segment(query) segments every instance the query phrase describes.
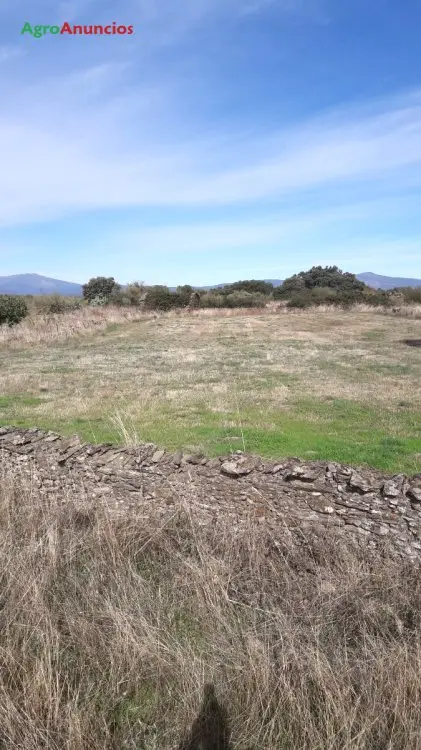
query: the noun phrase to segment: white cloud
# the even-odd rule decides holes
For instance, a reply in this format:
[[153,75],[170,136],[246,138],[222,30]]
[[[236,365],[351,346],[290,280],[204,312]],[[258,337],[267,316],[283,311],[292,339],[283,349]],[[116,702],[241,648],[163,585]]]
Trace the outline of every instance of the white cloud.
[[[322,117],[312,117],[291,125],[280,122],[270,133],[259,128],[257,116],[255,132],[242,132],[221,120],[197,121],[188,81],[173,71],[159,72],[158,82],[152,66],[136,70],[137,48],[127,47],[127,57],[117,55],[115,45],[82,46],[90,62],[79,60],[80,47],[65,46],[66,55],[57,56],[57,40],[40,40],[29,48],[23,77],[8,67],[9,78],[1,78],[0,95],[7,104],[0,119],[0,226],[10,226],[52,219],[94,209],[155,206],[191,208],[204,207],[246,206],[270,200],[279,203],[294,196],[300,199],[312,191],[331,191],[360,186],[373,197],[386,189],[404,191],[406,185],[418,187],[421,183],[421,92],[408,93],[364,107],[339,108]],[[152,40],[171,33],[183,33],[219,14],[238,14],[250,7],[250,0],[161,0],[126,0],[119,8],[142,19]],[[323,4],[318,0],[257,0],[255,12],[274,9],[304,13]],[[67,0],[60,6],[63,12],[76,14],[108,12],[97,0]],[[31,12],[35,13],[58,7],[52,0],[37,0]],[[40,51],[45,50],[43,75],[33,74],[42,57]]]
[[[129,72],[126,65],[109,63],[48,80],[19,90],[19,98],[9,101],[9,113],[0,119],[0,152],[2,163],[0,178],[0,224],[9,225],[53,218],[90,209],[132,206],[170,206],[180,207],[242,205],[252,201],[277,200],[313,189],[323,189],[359,183],[381,186],[408,179],[416,184],[421,182],[421,99],[416,95],[380,102],[375,113],[339,110],[326,117],[313,119],[267,133],[241,134],[226,132],[219,138],[204,131],[200,140],[184,139],[174,126],[177,116],[177,103],[171,96],[171,88],[152,87],[144,92],[133,83],[127,83]],[[184,101],[184,117],[189,114]]]
[[22,49],[16,46],[12,45],[0,45],[0,64],[13,59],[20,56],[24,53]]

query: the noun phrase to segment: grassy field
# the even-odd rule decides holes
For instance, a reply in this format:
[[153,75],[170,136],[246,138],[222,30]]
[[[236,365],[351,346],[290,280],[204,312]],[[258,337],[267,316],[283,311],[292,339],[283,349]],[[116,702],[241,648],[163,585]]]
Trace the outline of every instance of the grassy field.
[[72,314],[74,331],[66,337],[59,332],[65,316],[49,319],[50,332],[21,341],[17,335],[2,338],[0,361],[0,423],[44,427],[63,433],[78,433],[89,441],[151,441],[170,449],[198,450],[213,455],[240,449],[270,457],[290,455],[311,459],[328,459],[412,473],[421,468],[421,350],[399,343],[402,338],[420,338],[420,320],[363,311],[312,311],[301,312],[225,315],[203,311],[193,315],[129,316],[122,322],[117,313],[99,319],[93,330],[79,323],[86,311]]
[[[99,511],[77,511],[78,496],[61,496],[47,504],[34,486],[28,493],[5,469],[0,486],[0,631],[0,748],[8,750],[256,750],[421,750],[421,582],[418,569],[394,564],[386,558],[371,565],[325,538],[314,551],[310,544],[295,552],[274,541],[266,527],[250,523],[237,532],[222,514],[208,527],[183,509],[166,525],[153,511],[120,519]],[[206,682],[214,685],[215,697],[197,722]]]

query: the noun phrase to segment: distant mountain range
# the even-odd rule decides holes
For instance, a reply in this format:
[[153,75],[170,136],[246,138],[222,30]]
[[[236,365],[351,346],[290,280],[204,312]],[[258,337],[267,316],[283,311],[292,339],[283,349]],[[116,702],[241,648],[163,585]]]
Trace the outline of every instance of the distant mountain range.
[[370,272],[366,272],[357,275],[357,278],[365,283],[372,288],[385,290],[400,287],[417,287],[421,286],[421,280],[419,279],[395,277],[391,277],[379,275]]
[[50,278],[36,274],[18,274],[16,275],[0,277],[0,294],[37,295],[35,296],[44,295],[57,294],[67,296],[82,296],[82,286],[79,284]]
[[[50,278],[36,274],[18,274],[16,275],[0,277],[0,294],[35,295],[57,294],[68,296],[82,296],[82,285]],[[384,276],[369,272],[357,274],[357,278],[373,288],[386,290],[398,287],[421,287],[421,279],[416,279]],[[224,283],[210,286],[195,287],[199,289],[206,290],[213,288],[223,287]],[[276,287],[284,282],[279,279],[265,279]]]

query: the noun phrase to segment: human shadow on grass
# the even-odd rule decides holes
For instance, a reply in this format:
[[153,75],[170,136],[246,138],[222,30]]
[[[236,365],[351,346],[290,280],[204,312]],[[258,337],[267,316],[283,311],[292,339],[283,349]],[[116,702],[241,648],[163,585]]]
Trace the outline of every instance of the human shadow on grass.
[[421,339],[406,339],[402,342],[409,346],[416,347],[421,347]]
[[204,687],[204,694],[202,704],[198,715],[193,724],[188,736],[184,738],[178,746],[178,750],[231,750],[229,725],[226,710],[220,704],[216,696],[213,684],[207,683]]

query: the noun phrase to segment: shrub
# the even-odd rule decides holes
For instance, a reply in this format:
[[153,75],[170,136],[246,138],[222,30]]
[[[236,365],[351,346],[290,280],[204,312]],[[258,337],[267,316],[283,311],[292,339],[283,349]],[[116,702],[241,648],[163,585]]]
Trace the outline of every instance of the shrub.
[[243,280],[226,285],[218,290],[219,293],[226,295],[236,292],[246,292],[252,294],[259,294],[267,296],[271,295],[274,290],[273,284],[260,280]]
[[403,297],[405,303],[410,304],[421,304],[421,287],[406,287],[399,290]]
[[206,308],[214,308],[216,309],[225,307],[225,300],[226,298],[222,295],[215,292],[211,291],[204,294],[201,298],[201,307]]
[[132,306],[139,307],[144,301],[146,297],[146,291],[143,282],[139,282],[135,281],[122,288],[116,288],[110,293],[109,302],[120,306]]
[[364,303],[376,307],[389,307],[392,303],[392,298],[388,291],[380,290],[373,290],[364,290],[363,295],[363,299]]
[[178,286],[176,292],[180,300],[180,306],[185,306],[189,305],[191,297],[195,290],[191,285],[182,285]]
[[51,295],[41,296],[35,300],[35,308],[38,314],[61,314],[80,309],[82,305],[82,301],[75,297],[67,297],[56,294]]
[[291,298],[287,301],[287,308],[293,308],[302,309],[309,308],[312,304],[311,297],[309,293],[303,292],[301,293],[292,294]]
[[238,290],[231,293],[225,297],[225,302],[228,307],[233,308],[245,308],[264,307],[267,302],[267,297],[260,293],[254,293]]
[[6,324],[10,326],[17,324],[28,315],[28,308],[24,299],[20,296],[0,295],[0,325]]
[[120,287],[113,277],[96,277],[90,279],[82,288],[84,299],[90,303],[95,299],[99,297],[104,298],[108,302],[111,295],[115,292],[120,289]]
[[264,307],[267,303],[268,297],[262,294],[256,293],[250,293],[245,291],[237,290],[229,294],[220,293],[214,290],[207,293],[201,297],[201,307],[208,308],[243,308]]
[[317,288],[331,289],[336,291],[339,304],[350,304],[362,301],[363,291],[367,288],[365,284],[357,279],[355,275],[350,273],[345,273],[335,266],[330,267],[314,266],[309,271],[297,273],[284,281],[282,285],[274,290],[274,299],[288,299],[307,290],[311,291]]
[[150,288],[147,291],[145,299],[145,306],[147,309],[151,309],[163,311],[167,311],[171,309],[184,306],[184,297],[176,292],[172,292],[165,286],[156,285]]
[[274,291],[273,295],[275,300],[281,300],[290,298],[294,295],[298,294],[305,291],[306,289],[304,278],[300,275],[294,275],[284,281],[282,285],[278,286]]
[[106,297],[102,295],[98,295],[89,301],[89,305],[95,307],[101,307],[106,305],[109,303],[109,299]]
[[[311,290],[309,298],[311,304],[317,305],[330,304],[338,304],[338,294],[337,290],[327,287],[316,287]],[[303,294],[305,297],[305,292]]]

